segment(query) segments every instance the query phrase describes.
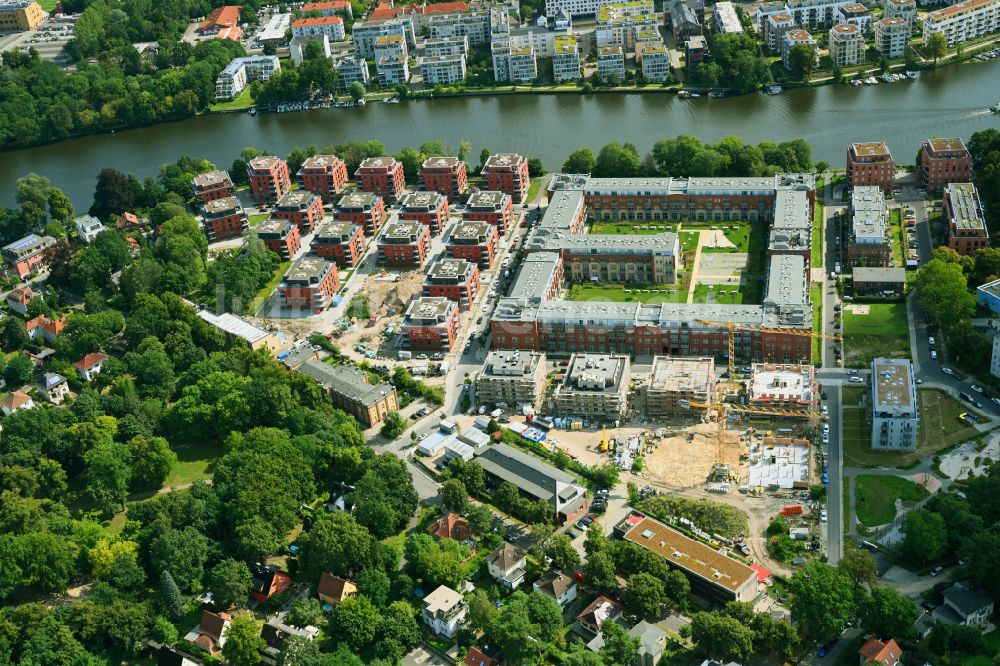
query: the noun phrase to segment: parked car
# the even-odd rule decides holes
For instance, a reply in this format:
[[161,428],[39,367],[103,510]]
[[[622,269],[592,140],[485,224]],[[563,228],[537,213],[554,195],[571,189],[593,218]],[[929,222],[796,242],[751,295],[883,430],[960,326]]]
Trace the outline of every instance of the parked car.
[[954,372],[951,368],[945,367],[941,369],[945,374],[952,375],[954,375]]
[[822,646],[821,646],[817,652],[817,657],[824,657],[831,652],[836,644],[836,641],[832,641]]
[[849,382],[854,383],[864,383],[865,380],[862,377],[858,376],[852,376],[849,378]]
[[936,360],[937,358],[937,353],[935,350],[931,350],[930,352],[930,356],[931,358]]
[[983,393],[983,388],[977,385],[972,384],[970,387],[972,390],[978,393]]
[[935,577],[941,574],[944,570],[945,569],[941,566],[937,566],[930,571],[929,574],[931,577]]
[[827,522],[828,518],[827,510],[823,509],[825,510],[821,510],[820,515],[820,521],[823,522]]

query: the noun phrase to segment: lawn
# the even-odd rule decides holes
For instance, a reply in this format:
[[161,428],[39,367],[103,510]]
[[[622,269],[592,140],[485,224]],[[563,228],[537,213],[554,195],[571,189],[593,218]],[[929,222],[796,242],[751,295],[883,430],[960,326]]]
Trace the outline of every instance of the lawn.
[[844,338],[845,366],[853,368],[869,368],[874,357],[910,358],[910,343],[908,321],[905,303],[868,303],[869,313],[865,315],[854,314],[850,305],[844,308],[843,322]]
[[892,257],[894,258],[896,266],[905,266],[906,255],[902,240],[903,234],[902,212],[899,208],[890,209],[890,239],[892,250]]
[[696,250],[700,234],[699,232],[683,231],[679,233],[682,249],[685,251],[689,251],[693,252]]
[[46,12],[51,14],[54,10],[57,4],[57,0],[39,0],[39,4],[42,9]]
[[635,222],[594,222],[589,229],[589,233],[596,234],[635,235],[666,233],[674,230],[674,225],[663,223]]
[[249,225],[251,229],[255,228],[258,224],[264,221],[269,218],[269,213],[259,213],[248,216]]
[[862,404],[862,400],[868,390],[859,386],[845,386],[841,388],[842,402],[843,406],[854,406]]
[[751,226],[748,222],[743,224],[721,225],[717,225],[729,241],[733,243],[736,247],[711,247],[703,245],[703,252],[714,253],[745,253],[749,252],[750,242]]
[[929,496],[929,492],[924,487],[905,478],[892,476],[860,475],[855,478],[855,503],[857,518],[862,525],[872,527],[887,524],[896,517],[896,499],[911,503],[919,501]]
[[535,178],[531,183],[524,202],[528,203],[532,202],[537,194],[541,186],[542,182],[541,178]]
[[215,112],[221,112],[247,109],[255,105],[250,93],[249,85],[239,96],[230,101],[217,103],[210,105],[209,110]]
[[256,295],[249,305],[247,311],[255,314],[262,307],[269,297],[271,293],[275,290],[290,266],[291,262],[286,261],[281,263],[276,271],[274,276]]
[[688,289],[682,285],[663,285],[646,289],[632,289],[617,285],[607,285],[599,286],[581,283],[572,285],[566,295],[566,300],[575,301],[602,301],[625,302],[654,303],[685,303],[687,298]]
[[726,284],[699,284],[695,287],[693,303],[709,303],[708,297],[711,292],[714,296],[713,303],[722,304],[743,304],[748,302],[742,286]]
[[814,267],[823,267],[823,256],[824,226],[824,178],[818,178],[816,184],[816,199],[812,229],[811,265]]
[[224,449],[220,444],[202,443],[172,447],[179,458],[164,483],[164,488],[170,488],[211,478],[216,460],[223,455]]
[[[810,299],[812,303],[812,310],[813,322],[812,331],[819,332],[823,330],[822,307],[823,302],[822,293],[822,283],[810,283]],[[814,365],[822,365],[822,350],[824,338],[812,336],[812,357]]]

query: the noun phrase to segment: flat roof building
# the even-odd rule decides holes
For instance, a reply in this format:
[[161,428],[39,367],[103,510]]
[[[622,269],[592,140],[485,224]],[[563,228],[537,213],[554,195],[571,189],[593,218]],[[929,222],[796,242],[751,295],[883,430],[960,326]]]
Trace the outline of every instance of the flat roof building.
[[490,267],[497,252],[497,246],[499,237],[497,228],[488,222],[465,221],[457,223],[451,233],[446,247],[448,256],[460,259],[465,259],[477,264],[482,270]]
[[47,15],[36,0],[4,0],[0,5],[0,32],[21,32],[33,30],[46,20]]
[[249,229],[249,220],[242,206],[235,196],[209,200],[202,208],[203,230],[209,242],[213,242],[239,236]]
[[853,188],[860,185],[877,185],[887,193],[891,192],[895,185],[895,164],[887,146],[884,142],[852,143],[847,150],[847,177],[849,186]]
[[645,414],[650,418],[662,418],[668,415],[682,413],[691,409],[691,403],[714,403],[715,369],[714,358],[706,357],[692,358],[656,356],[653,361],[652,369],[646,391],[646,405]]
[[251,159],[247,164],[247,171],[250,182],[251,193],[257,202],[275,202],[287,193],[291,186],[290,176],[287,162],[283,159],[275,156],[261,156]]
[[989,247],[989,235],[984,216],[983,207],[976,186],[969,182],[964,183],[949,183],[945,185],[942,205],[947,233],[947,246],[963,255],[971,256],[979,249]]
[[489,353],[475,382],[478,402],[482,404],[530,405],[537,408],[540,402],[546,374],[546,358],[544,353],[528,351],[508,350],[500,350]]
[[309,191],[302,189],[289,192],[281,197],[273,208],[271,215],[279,219],[283,219],[297,225],[303,234],[311,233],[317,224],[323,220],[323,203],[321,197]]
[[513,225],[513,198],[506,191],[490,190],[472,192],[466,203],[466,207],[463,213],[463,219],[471,221],[483,221],[495,226],[501,236],[507,234]]
[[815,379],[815,367],[809,364],[790,364],[756,363],[752,365],[752,375],[750,383],[749,404],[762,407],[798,411],[814,411],[817,403],[817,393]]
[[469,309],[477,296],[480,284],[479,270],[477,265],[463,259],[445,258],[439,260],[433,264],[426,274],[422,289],[422,294],[429,297],[442,296],[457,303],[462,310]]
[[908,451],[916,450],[919,427],[918,404],[916,386],[912,365],[909,360],[903,359],[875,358],[872,363],[871,370],[872,449],[877,450]]
[[941,192],[948,183],[959,182],[971,182],[972,176],[972,160],[971,155],[961,138],[935,138],[924,141],[921,148],[919,164],[919,176],[926,189],[930,192]]
[[366,237],[362,226],[349,221],[331,221],[320,224],[314,233],[310,246],[312,252],[326,259],[333,261],[340,267],[351,267],[357,265],[366,248]]
[[932,12],[924,17],[923,30],[923,44],[927,45],[932,34],[944,34],[949,46],[975,39],[1000,30],[1000,0],[967,0]]
[[343,189],[348,179],[345,161],[335,155],[316,155],[306,159],[296,176],[301,189],[309,191],[320,196],[324,203],[330,203]]
[[297,254],[301,247],[301,238],[297,225],[287,220],[271,218],[257,225],[255,232],[267,248],[280,256],[283,261],[290,261]]
[[204,203],[217,199],[235,195],[235,188],[228,172],[224,170],[215,170],[197,175],[192,179],[192,183],[194,195]]
[[904,19],[897,17],[881,18],[874,25],[874,45],[877,51],[883,56],[890,59],[896,59],[904,56],[911,30]]
[[613,45],[603,46],[598,48],[598,72],[608,81],[614,83],[623,81],[625,76],[625,71],[624,52],[621,46]]
[[274,333],[249,322],[245,319],[230,313],[214,314],[206,310],[200,310],[197,315],[207,323],[222,332],[226,338],[228,346],[234,344],[237,339],[246,343],[252,350],[266,349],[276,353],[281,347],[280,341]]
[[427,226],[434,237],[441,234],[450,217],[449,202],[448,197],[436,191],[421,191],[404,195],[400,201],[400,211],[397,218],[402,221],[417,221]]
[[360,164],[355,174],[359,181],[361,190],[380,194],[392,202],[399,199],[405,191],[405,177],[403,164],[392,156],[365,158]]
[[906,281],[906,269],[902,267],[866,267],[858,266],[853,269],[851,278],[855,295],[891,297],[903,295]]
[[401,326],[402,344],[404,348],[416,351],[449,352],[453,348],[458,335],[459,317],[458,304],[444,297],[419,297],[413,299],[407,309]]
[[912,29],[914,21],[916,17],[916,4],[915,0],[884,0],[884,16],[887,18],[898,18],[904,21],[908,31]]
[[828,40],[831,60],[841,67],[856,65],[864,61],[865,42],[863,29],[852,23],[840,23],[829,29]]
[[556,387],[554,394],[555,413],[565,416],[580,416],[605,421],[623,420],[627,412],[628,400],[630,358],[624,355],[584,353],[572,355],[562,383]]
[[723,1],[715,4],[713,8],[712,17],[712,23],[715,31],[722,34],[743,34],[743,27],[733,3],[728,1]]
[[497,153],[489,156],[481,172],[487,190],[505,192],[517,203],[523,202],[530,186],[530,178],[527,158],[521,155],[512,153]]
[[288,308],[302,308],[312,310],[315,314],[326,308],[340,287],[337,265],[323,259],[310,257],[296,260],[288,270],[278,288],[282,306]]
[[41,236],[34,234],[30,234],[3,247],[1,252],[4,259],[22,279],[35,270],[42,270],[51,249],[56,243],[55,238],[48,236]]
[[341,197],[337,203],[333,216],[336,220],[351,222],[362,226],[366,235],[373,238],[381,228],[387,217],[383,196],[373,192],[354,190]]
[[467,186],[467,175],[465,162],[454,156],[435,156],[427,158],[423,163],[418,176],[419,186],[421,190],[437,192],[457,201]]
[[431,234],[428,226],[419,222],[410,220],[394,222],[386,225],[378,240],[378,255],[379,263],[387,266],[408,267],[418,268],[423,265],[431,250]]
[[851,231],[848,246],[848,264],[854,267],[858,266],[879,267],[889,266],[891,262],[891,244],[889,240],[889,224],[888,213],[882,189],[876,185],[855,186],[851,191]]

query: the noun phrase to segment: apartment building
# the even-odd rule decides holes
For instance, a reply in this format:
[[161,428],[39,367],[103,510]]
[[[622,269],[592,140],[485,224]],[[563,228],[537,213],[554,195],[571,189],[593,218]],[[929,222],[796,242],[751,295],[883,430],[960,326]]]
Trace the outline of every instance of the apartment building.
[[6,0],[0,3],[0,32],[22,32],[36,29],[44,21],[47,15],[36,0]]
[[910,35],[910,29],[903,18],[883,18],[874,24],[874,46],[879,53],[887,58],[892,59],[903,57]]
[[318,195],[306,190],[297,190],[289,192],[281,197],[273,208],[271,213],[273,217],[290,221],[298,226],[302,234],[311,233],[315,226],[323,220],[323,205],[322,200]]
[[449,219],[449,210],[448,197],[436,191],[426,191],[407,194],[400,200],[400,210],[398,217],[400,221],[416,221],[428,226],[433,237],[441,234]]
[[53,237],[30,234],[5,246],[0,251],[9,268],[22,279],[34,271],[42,271],[46,268],[48,258],[56,241]]
[[930,13],[924,18],[923,31],[923,44],[928,44],[931,34],[938,33],[945,35],[949,46],[975,39],[1000,30],[1000,0],[968,0]]
[[196,198],[200,199],[202,203],[207,203],[213,200],[235,195],[235,188],[228,172],[223,170],[215,170],[195,176],[192,180],[193,193]]
[[555,52],[552,59],[554,82],[576,81],[581,78],[580,59],[577,41],[575,35],[565,35],[555,38]]
[[689,75],[695,72],[698,65],[709,58],[710,54],[707,39],[702,35],[696,35],[684,42],[685,58],[685,68]]
[[892,256],[891,244],[889,238],[889,220],[883,192],[877,185],[866,185],[852,188],[850,209],[851,219],[851,231],[847,249],[848,264],[853,267],[885,267],[890,265]]
[[961,254],[970,257],[977,249],[989,247],[989,236],[984,217],[983,207],[976,186],[971,183],[950,183],[945,185],[942,206],[947,233],[947,246]]
[[538,78],[537,62],[533,45],[524,47],[510,48],[509,61],[510,81],[517,83],[528,83],[533,81]]
[[641,71],[645,80],[649,82],[667,82],[670,77],[670,59],[666,47],[661,43],[647,43],[638,46],[637,58],[641,57]]
[[477,265],[462,259],[447,258],[439,260],[433,264],[426,274],[422,287],[422,295],[426,297],[444,297],[457,303],[462,311],[469,309],[474,302],[478,293],[480,284],[479,270]]
[[423,163],[418,174],[418,183],[421,190],[432,192],[437,192],[456,201],[458,200],[467,187],[467,173],[465,161],[453,156],[436,156],[427,158]]
[[790,14],[790,10],[786,7],[784,3],[778,0],[766,0],[758,5],[753,16],[753,24],[757,31],[763,35],[765,33],[767,17],[771,15],[783,13]]
[[363,58],[353,55],[349,55],[335,58],[334,63],[338,76],[337,85],[339,92],[346,92],[353,82],[357,81],[368,87],[370,80],[370,73],[366,62]]
[[853,2],[839,5],[835,8],[833,18],[835,24],[843,24],[854,25],[860,30],[862,34],[867,34],[871,28],[872,18],[870,13],[866,6],[857,2]]
[[490,352],[485,360],[481,371],[474,381],[479,403],[488,405],[505,404],[509,406],[524,405],[539,406],[545,381],[546,371],[546,357],[544,353],[528,351],[524,352],[516,350],[499,350]]
[[[521,155],[510,153],[499,153],[489,156],[481,172],[481,177],[485,184],[486,190],[503,192],[511,198],[511,209],[513,203],[522,203],[530,186],[530,179],[528,159]],[[469,197],[471,202],[473,197]]]
[[303,3],[302,10],[302,14],[309,14],[316,11],[320,16],[334,16],[339,14],[343,14],[350,18],[353,18],[353,8],[348,0],[330,0],[326,1]]
[[465,618],[468,608],[461,593],[442,585],[437,588],[423,599],[422,612],[423,622],[435,633],[450,638],[457,634],[459,626]]
[[905,22],[908,31],[912,30],[916,16],[917,9],[915,0],[884,0],[884,18],[897,18],[901,19]]
[[98,219],[90,215],[84,215],[74,218],[74,224],[79,240],[85,244],[89,244],[93,242],[99,234],[105,230],[103,223]]
[[469,51],[469,45],[468,38],[462,34],[462,36],[431,38],[427,38],[424,43],[424,54],[429,57],[434,56],[455,56],[460,55],[468,57]]
[[360,164],[355,174],[359,181],[361,190],[381,195],[390,201],[397,201],[405,191],[405,179],[404,168],[401,162],[390,156],[368,158],[364,159]]
[[561,416],[572,416],[605,421],[624,420],[627,413],[630,363],[629,356],[624,355],[580,353],[572,355],[562,383],[556,387],[554,393],[555,413]]
[[202,37],[207,38],[228,39],[239,42],[242,38],[242,30],[239,23],[242,7],[237,5],[225,5],[213,9],[205,20],[201,21],[197,29],[197,34]]
[[[228,313],[216,315],[207,310],[201,310],[196,314],[204,321],[222,333],[228,347],[240,343],[244,343],[252,350],[266,349],[275,354],[281,351],[284,345],[274,332],[257,326],[238,316]],[[101,362],[107,358],[104,354],[90,354],[73,366],[81,371],[82,378],[90,381],[96,373],[100,372],[101,366],[90,365],[95,357],[102,358]]]
[[655,356],[645,393],[646,417],[660,419],[679,414],[689,413],[699,410],[691,404],[707,404],[714,401],[715,371],[715,359],[708,357],[696,357],[692,358]]
[[748,404],[760,407],[803,412],[815,411],[819,395],[815,379],[815,368],[810,364],[794,364],[754,363],[752,367],[748,399]]
[[432,38],[459,37],[466,37],[470,45],[482,45],[488,43],[490,39],[490,10],[476,10],[469,12],[458,12],[446,13],[430,16],[427,21],[427,34]]
[[426,56],[420,59],[421,73],[426,85],[451,85],[463,81],[466,77],[466,57],[460,53],[455,55]]
[[356,190],[342,196],[338,202],[333,214],[334,219],[353,223],[361,226],[368,237],[375,237],[385,221],[387,216],[383,197],[372,192]]
[[799,26],[811,30],[830,27],[835,23],[834,12],[840,6],[846,4],[853,4],[848,0],[787,0],[786,5],[786,11],[790,12]]
[[497,246],[499,242],[499,235],[496,227],[486,222],[465,221],[457,224],[451,233],[446,250],[449,257],[466,260],[474,263],[484,270],[490,267],[497,252]]
[[865,41],[862,29],[855,24],[844,23],[833,26],[829,31],[828,36],[829,52],[832,62],[842,67],[856,65],[864,62],[865,46]]
[[525,245],[525,252],[558,252],[562,258],[567,279],[572,282],[583,283],[588,282],[622,284],[672,284],[676,281],[682,255],[678,237],[673,233],[644,235],[579,234],[552,238],[541,236],[529,240]]
[[348,180],[348,176],[344,160],[334,155],[316,155],[306,159],[296,175],[297,180],[301,189],[311,192],[321,197],[324,203],[330,203],[343,189]]
[[791,66],[790,56],[793,48],[799,45],[805,45],[815,49],[816,45],[816,41],[807,30],[799,29],[792,29],[784,32],[782,39],[782,61],[784,68],[790,70]]
[[398,55],[394,56],[384,56],[377,60],[377,74],[379,86],[383,88],[389,88],[402,83],[407,83],[410,78],[408,59],[406,55]]
[[609,2],[602,5],[597,16],[597,25],[595,33],[597,46],[620,46],[626,51],[636,51],[636,35],[645,32],[659,32],[659,19],[651,3],[644,0],[637,1]]
[[458,336],[459,320],[459,309],[457,303],[445,297],[419,297],[412,301],[407,309],[401,326],[402,344],[403,348],[415,351],[448,353],[453,349]]
[[340,288],[339,274],[336,265],[323,259],[310,257],[300,259],[292,263],[278,287],[282,308],[300,308],[320,312],[329,305],[333,297]]
[[505,191],[491,191],[485,190],[476,192],[470,195],[463,213],[463,218],[468,221],[479,221],[486,222],[496,227],[500,235],[506,235],[513,226],[513,198]]
[[855,143],[850,145],[847,150],[847,160],[846,164],[848,185],[852,188],[861,185],[877,185],[887,193],[894,189],[896,167],[887,145],[883,142],[870,142],[868,143]]
[[291,261],[301,248],[301,239],[298,226],[286,220],[271,218],[257,225],[255,232],[267,248],[280,256],[283,261]]
[[676,43],[680,43],[692,37],[704,35],[704,0],[669,0],[663,3],[664,11],[664,23],[669,26],[672,35]]
[[403,35],[384,35],[376,38],[373,49],[373,58],[377,63],[382,57],[403,56],[408,56],[407,41]]
[[795,28],[796,24],[791,14],[786,12],[781,12],[767,15],[762,19],[764,40],[771,52],[778,53],[782,52],[783,41],[783,37],[786,32]]
[[334,262],[340,267],[352,267],[357,265],[366,248],[366,238],[363,226],[355,223],[344,221],[333,221],[323,223],[317,228],[310,245],[311,252],[323,258]]
[[600,7],[603,3],[603,0],[546,0],[545,5],[545,10],[546,16],[552,16],[556,15],[560,12],[564,12],[572,17],[583,16],[591,16],[596,15]]
[[912,365],[908,359],[875,358],[872,363],[871,372],[872,450],[899,451],[912,451],[916,449],[919,430],[919,414],[916,385]]
[[717,3],[713,6],[712,19],[712,25],[714,30],[721,34],[741,34],[744,32],[742,23],[733,3],[725,0]]
[[380,264],[385,266],[418,268],[422,266],[430,252],[431,246],[431,234],[428,226],[415,221],[399,221],[386,225],[378,241],[378,259]]
[[902,267],[854,267],[851,277],[854,295],[878,297],[895,297],[903,295],[907,278],[906,269]]
[[280,71],[280,61],[276,56],[264,55],[234,58],[219,75],[216,81],[216,100],[223,100],[233,99],[241,94],[248,84],[254,81],[266,81],[278,71]]
[[624,80],[625,72],[624,50],[619,46],[604,46],[598,48],[598,71],[605,80],[613,82],[620,82]]
[[367,59],[373,58],[375,54],[375,44],[379,37],[390,36],[400,36],[410,45],[415,45],[415,35],[412,22],[404,19],[392,19],[394,20],[358,21],[352,27],[352,38],[357,56]]
[[955,183],[972,182],[972,157],[961,138],[936,138],[924,141],[921,148],[919,163],[919,174],[921,181],[928,192],[942,192],[948,183]]
[[325,36],[331,41],[342,41],[346,39],[346,34],[343,19],[339,16],[320,16],[321,17],[298,18],[291,23],[293,37],[301,39],[317,39]]
[[341,409],[354,416],[367,427],[375,426],[383,421],[388,413],[399,409],[398,396],[395,388],[389,383],[370,384],[368,374],[349,364],[333,365],[312,359],[306,361],[297,371],[314,379],[330,399],[334,407]]
[[291,187],[290,175],[287,162],[283,159],[275,156],[260,156],[252,159],[247,163],[247,171],[250,183],[250,188],[253,198],[258,202],[266,202],[273,203],[290,191]]
[[211,200],[202,207],[203,225],[203,230],[209,242],[213,242],[239,236],[249,228],[249,220],[242,206],[235,196]]

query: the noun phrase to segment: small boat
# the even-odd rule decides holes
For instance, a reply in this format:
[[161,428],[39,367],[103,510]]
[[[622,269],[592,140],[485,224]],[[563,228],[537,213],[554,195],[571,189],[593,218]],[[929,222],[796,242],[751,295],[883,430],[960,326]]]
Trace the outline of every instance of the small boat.
[[908,78],[912,80],[914,80],[918,78],[919,72],[915,71],[906,71],[905,73]]
[[250,107],[248,110],[248,114],[251,116],[256,116],[257,112],[257,111],[256,107]]
[[697,93],[691,93],[690,96],[692,98],[700,98],[701,95]]
[[366,105],[366,100],[363,98],[357,100],[356,106],[362,106],[362,107]]
[[990,107],[990,110],[994,113],[1000,113],[1000,102],[997,103]]
[[776,84],[768,86],[765,91],[768,94],[772,95],[776,94],[780,94],[783,90],[781,86]]
[[864,80],[865,84],[872,85],[877,85],[878,81],[874,76],[870,76]]
[[849,82],[853,86],[858,86],[862,85],[862,81],[855,79]]
[[690,91],[685,90],[680,90],[677,94],[679,98],[684,99],[688,99],[691,95]]
[[724,92],[720,91],[710,91],[707,95],[711,98],[723,98],[724,96]]

